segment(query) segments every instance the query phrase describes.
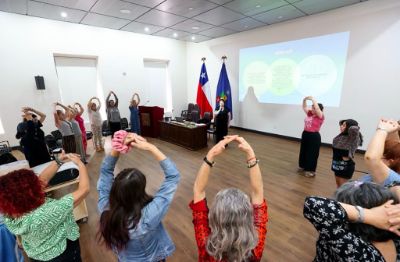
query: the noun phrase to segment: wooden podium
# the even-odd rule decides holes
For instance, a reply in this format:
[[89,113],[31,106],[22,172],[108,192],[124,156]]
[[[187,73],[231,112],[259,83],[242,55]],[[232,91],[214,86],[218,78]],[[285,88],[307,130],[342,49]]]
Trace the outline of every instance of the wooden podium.
[[155,137],[155,138],[160,136],[160,122],[163,118],[164,112],[164,108],[161,108],[156,106],[152,107],[144,106],[139,106],[140,119],[141,129],[141,135],[144,136],[151,137]]

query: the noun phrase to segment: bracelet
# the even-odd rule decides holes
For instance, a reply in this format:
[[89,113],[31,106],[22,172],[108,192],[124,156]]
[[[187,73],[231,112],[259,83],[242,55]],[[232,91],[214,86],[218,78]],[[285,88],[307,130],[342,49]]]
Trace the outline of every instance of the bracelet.
[[376,129],[377,131],[379,130],[386,131],[384,132],[389,133],[386,128],[377,127]]
[[255,161],[251,162],[248,162],[247,165],[248,168],[251,168],[255,166],[259,163],[259,161],[256,157]]
[[255,155],[254,157],[249,158],[247,161],[247,163],[254,159],[256,159]]
[[211,162],[208,160],[206,156],[205,156],[203,160],[205,163],[211,167],[213,167],[215,165],[215,161]]
[[62,166],[64,163],[58,159],[59,158],[55,156],[54,159],[58,167],[58,168]]
[[355,207],[358,212],[358,217],[356,221],[356,223],[363,223],[364,221],[364,210],[363,208],[359,206],[355,206]]

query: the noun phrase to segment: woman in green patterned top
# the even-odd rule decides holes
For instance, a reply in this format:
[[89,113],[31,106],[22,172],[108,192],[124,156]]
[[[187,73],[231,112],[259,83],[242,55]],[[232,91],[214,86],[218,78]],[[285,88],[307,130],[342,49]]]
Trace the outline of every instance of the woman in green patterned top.
[[[27,169],[23,169],[11,172],[4,176],[0,177],[0,213],[4,214],[4,222],[7,227],[13,234],[21,236],[23,248],[31,261],[81,261],[80,255],[79,238],[79,229],[74,219],[73,212],[73,208],[81,203],[89,192],[89,179],[85,165],[82,163],[78,155],[72,154],[62,154],[60,158],[51,162],[49,166],[38,176],[32,171]],[[44,190],[50,180],[56,173],[58,169],[63,163],[62,161],[71,161],[77,165],[79,169],[80,179],[78,189],[73,192],[57,200],[45,197]]]

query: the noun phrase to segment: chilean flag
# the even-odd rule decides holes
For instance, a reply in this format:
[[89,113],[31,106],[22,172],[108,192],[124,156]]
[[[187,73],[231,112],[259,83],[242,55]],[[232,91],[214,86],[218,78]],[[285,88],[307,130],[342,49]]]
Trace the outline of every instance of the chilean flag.
[[200,109],[200,116],[203,116],[204,112],[210,112],[212,116],[213,109],[212,111],[211,100],[211,95],[207,72],[206,70],[205,63],[203,62],[200,75],[198,86],[196,103],[197,103]]

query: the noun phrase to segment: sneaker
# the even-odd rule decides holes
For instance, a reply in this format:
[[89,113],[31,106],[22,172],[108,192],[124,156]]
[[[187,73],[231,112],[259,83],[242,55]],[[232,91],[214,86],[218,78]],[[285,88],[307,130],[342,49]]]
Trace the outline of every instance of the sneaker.
[[305,173],[304,171],[304,176],[310,178],[315,177],[315,173],[314,172],[306,171]]
[[299,167],[297,170],[298,173],[304,172],[304,168]]

